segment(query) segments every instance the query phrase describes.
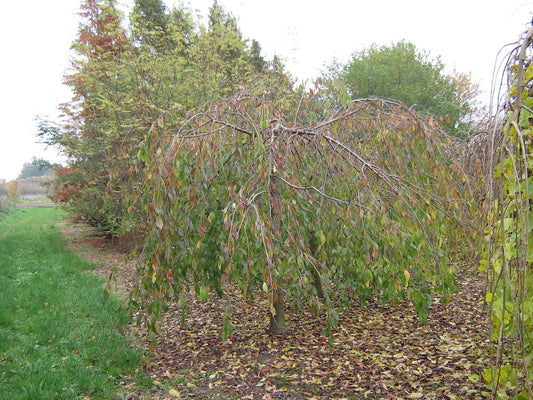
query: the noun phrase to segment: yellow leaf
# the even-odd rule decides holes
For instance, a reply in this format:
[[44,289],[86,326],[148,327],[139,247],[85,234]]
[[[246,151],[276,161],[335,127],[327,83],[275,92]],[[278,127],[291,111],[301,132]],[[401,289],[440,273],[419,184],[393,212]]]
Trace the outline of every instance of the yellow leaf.
[[485,299],[487,303],[492,303],[493,298],[493,294],[491,292],[487,292],[489,293],[486,293],[486,297]]
[[169,395],[176,398],[180,398],[181,397],[181,393],[174,389],[170,389],[168,393],[169,393]]
[[406,287],[410,279],[410,274],[408,270],[406,268],[404,271],[404,275],[406,279]]
[[264,292],[268,293],[268,287],[266,283],[267,282],[263,282],[262,288]]
[[201,241],[198,241],[196,247],[197,250],[199,250],[201,246]]
[[155,282],[157,278],[157,275],[155,271],[154,271],[152,275],[152,283],[156,283]]

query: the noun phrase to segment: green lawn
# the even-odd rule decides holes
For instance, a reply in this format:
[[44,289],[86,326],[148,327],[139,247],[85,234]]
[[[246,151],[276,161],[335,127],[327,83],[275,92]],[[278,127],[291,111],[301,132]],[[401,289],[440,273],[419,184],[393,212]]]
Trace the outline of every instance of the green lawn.
[[128,320],[125,305],[116,299],[105,296],[101,281],[89,273],[92,264],[77,257],[65,247],[61,234],[55,225],[63,216],[62,212],[52,208],[35,208],[15,211],[0,220],[0,399],[72,399],[88,397],[92,399],[113,398],[120,389],[120,377],[134,375],[141,359],[141,353],[132,347],[121,333],[121,329]]

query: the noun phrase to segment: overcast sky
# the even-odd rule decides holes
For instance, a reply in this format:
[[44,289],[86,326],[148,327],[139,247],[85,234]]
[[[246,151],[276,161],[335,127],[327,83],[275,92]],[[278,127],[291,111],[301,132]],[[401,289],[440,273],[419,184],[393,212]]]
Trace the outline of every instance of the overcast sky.
[[[450,0],[443,2],[424,0],[330,0],[326,1],[304,0],[217,0],[236,17],[244,37],[258,40],[267,59],[276,54],[282,57],[293,76],[303,79],[314,78],[335,58],[344,63],[354,51],[362,50],[373,43],[389,45],[404,39],[413,43],[421,50],[428,50],[433,57],[440,56],[449,71],[456,70],[472,74],[473,80],[481,85],[487,102],[496,55],[503,46],[518,39],[519,34],[529,28],[533,13],[533,0]],[[57,119],[57,104],[69,100],[69,90],[62,86],[62,77],[69,64],[69,48],[77,33],[79,0],[20,0],[3,2],[0,17],[0,50],[2,55],[0,65],[0,179],[16,179],[24,163],[35,157],[58,161],[56,151],[36,143],[36,116]],[[212,0],[167,1],[168,6],[184,3],[205,17]],[[127,10],[134,0],[117,0],[123,10]]]

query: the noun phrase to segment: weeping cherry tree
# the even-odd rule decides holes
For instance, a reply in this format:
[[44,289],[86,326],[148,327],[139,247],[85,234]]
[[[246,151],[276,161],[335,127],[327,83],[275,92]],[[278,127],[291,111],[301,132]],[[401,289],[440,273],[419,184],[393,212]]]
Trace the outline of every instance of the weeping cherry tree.
[[213,293],[226,299],[228,306],[222,335],[230,333],[231,293],[236,286],[246,299],[259,293],[268,299],[271,333],[286,333],[285,312],[298,299],[326,317],[328,330],[338,322],[336,307],[339,294],[354,293],[364,303],[371,295],[385,302],[410,300],[423,323],[427,320],[428,306],[436,292],[445,301],[454,289],[454,270],[449,258],[450,249],[463,235],[461,221],[468,206],[463,174],[456,161],[458,147],[431,118],[416,113],[398,102],[375,99],[357,100],[337,110],[326,109],[319,95],[302,97],[297,109],[289,114],[263,97],[242,94],[187,111],[177,108],[162,115],[153,125],[139,157],[146,167],[143,203],[147,218],[148,233],[138,270],[142,278],[133,295],[136,304],[147,311],[149,327],[155,328],[161,308],[172,298],[186,308],[187,297],[193,292],[202,300]]

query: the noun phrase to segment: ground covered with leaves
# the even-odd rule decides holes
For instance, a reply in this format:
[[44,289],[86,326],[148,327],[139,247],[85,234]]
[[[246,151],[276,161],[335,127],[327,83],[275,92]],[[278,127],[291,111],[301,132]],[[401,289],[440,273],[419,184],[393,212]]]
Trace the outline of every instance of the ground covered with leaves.
[[[124,398],[133,399],[381,399],[481,399],[490,397],[490,390],[485,388],[482,376],[483,368],[490,366],[487,311],[484,300],[485,284],[482,276],[477,275],[475,266],[465,263],[458,266],[458,281],[461,291],[445,306],[436,301],[429,312],[429,325],[421,326],[410,303],[392,305],[370,300],[364,307],[357,303],[339,309],[340,321],[330,338],[324,335],[325,321],[304,310],[297,314],[289,309],[287,322],[290,329],[286,336],[271,336],[266,329],[268,323],[267,306],[262,298],[246,302],[236,294],[231,320],[234,328],[233,335],[224,342],[221,337],[222,323],[226,302],[218,297],[203,302],[192,296],[189,300],[189,313],[182,324],[180,309],[174,304],[160,322],[156,345],[151,345],[144,330],[131,326],[132,339],[142,343],[148,351],[144,369],[155,380],[151,393],[137,391],[133,379],[123,376]],[[116,250],[117,245],[85,228],[66,226],[68,240],[72,248],[98,263],[97,273],[106,278],[112,275],[111,287],[124,297],[135,282],[135,263],[131,256]]]

